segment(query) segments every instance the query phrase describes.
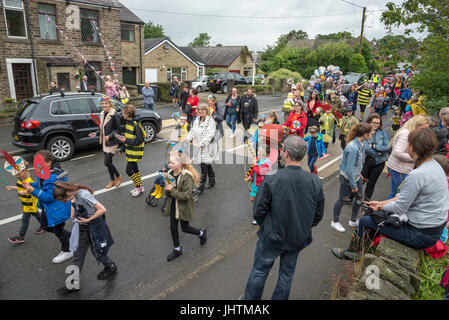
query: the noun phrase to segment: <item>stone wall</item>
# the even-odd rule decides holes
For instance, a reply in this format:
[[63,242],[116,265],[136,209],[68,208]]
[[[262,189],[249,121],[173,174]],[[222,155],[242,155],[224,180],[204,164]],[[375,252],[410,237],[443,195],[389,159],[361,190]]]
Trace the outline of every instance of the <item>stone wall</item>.
[[[142,25],[140,28],[140,37],[139,34],[139,24],[134,24],[134,29],[135,38],[133,42],[127,41],[121,41],[122,55],[122,68],[136,67],[136,83],[141,83],[145,81],[144,76],[144,72],[141,76],[141,73],[145,71],[141,69],[141,62],[140,58],[142,58],[142,63],[143,65],[144,47],[144,28]],[[122,24],[133,25],[130,23],[124,23]],[[139,41],[142,40],[142,42]]]
[[[363,261],[363,270],[361,279],[356,283],[349,294],[347,295],[346,300],[411,300],[413,296],[417,293],[420,283],[420,278],[418,273],[423,256],[423,251],[415,250],[398,243],[392,240],[383,238],[376,249],[375,254],[365,254]],[[367,282],[371,283],[368,278],[374,274],[366,271],[374,270],[372,266],[376,266],[379,271],[379,285],[378,289],[368,288]]]

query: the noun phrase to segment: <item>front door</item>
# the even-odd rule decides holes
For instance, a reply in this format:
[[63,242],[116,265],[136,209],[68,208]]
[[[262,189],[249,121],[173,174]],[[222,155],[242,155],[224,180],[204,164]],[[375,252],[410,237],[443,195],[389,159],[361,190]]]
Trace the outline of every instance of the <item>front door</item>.
[[126,67],[122,69],[123,79],[123,83],[125,84],[132,85],[136,85],[136,67],[132,67],[126,68]]
[[33,97],[33,93],[31,73],[31,64],[27,63],[19,64],[12,63],[12,67],[14,82],[16,96],[16,100],[19,101],[29,98]]
[[146,68],[145,71],[145,82],[148,82],[153,83],[158,81],[158,69],[156,68]]

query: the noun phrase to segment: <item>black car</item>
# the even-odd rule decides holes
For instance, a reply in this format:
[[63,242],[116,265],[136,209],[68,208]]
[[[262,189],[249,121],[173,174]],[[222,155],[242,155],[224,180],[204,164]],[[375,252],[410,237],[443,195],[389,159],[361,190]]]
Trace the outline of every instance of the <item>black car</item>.
[[[100,102],[100,98],[105,95],[99,93],[57,93],[37,96],[23,101],[19,107],[14,119],[14,126],[12,134],[12,143],[20,148],[32,151],[47,149],[52,152],[56,161],[64,161],[71,158],[75,150],[83,147],[98,146],[98,136],[94,138],[88,137],[89,133],[97,131],[98,127],[92,119],[92,115],[99,115],[102,110]],[[161,130],[162,122],[158,113],[150,110],[136,109],[136,120],[140,121],[147,134],[146,142],[151,142]],[[121,112],[124,105],[117,100],[111,99],[117,112],[121,117]],[[122,117],[123,133],[125,121]]]
[[217,91],[221,91],[226,94],[227,92],[227,83],[228,79],[233,79],[236,86],[237,85],[244,85],[248,84],[244,77],[237,73],[231,72],[217,72],[209,75],[209,77],[207,85],[209,89],[212,93],[216,93]]

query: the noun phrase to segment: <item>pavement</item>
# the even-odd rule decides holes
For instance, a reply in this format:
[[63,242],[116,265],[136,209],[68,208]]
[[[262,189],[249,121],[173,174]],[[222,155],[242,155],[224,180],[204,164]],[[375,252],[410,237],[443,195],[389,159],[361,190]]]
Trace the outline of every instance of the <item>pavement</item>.
[[[197,204],[196,216],[191,225],[195,227],[205,227],[208,231],[208,243],[201,248],[197,237],[180,232],[180,240],[185,254],[171,262],[167,262],[166,257],[172,249],[168,218],[163,216],[159,207],[149,207],[142,196],[135,199],[130,197],[131,182],[126,176],[120,188],[104,189],[109,179],[103,163],[103,152],[99,149],[79,150],[71,160],[62,163],[63,168],[69,172],[69,179],[91,187],[95,192],[96,198],[108,209],[107,220],[115,241],[108,255],[118,264],[119,271],[115,278],[107,281],[98,281],[95,276],[102,268],[89,252],[81,276],[81,291],[69,297],[61,298],[56,295],[55,290],[64,285],[70,260],[61,264],[53,264],[51,259],[59,253],[60,246],[54,235],[47,233],[37,235],[32,232],[39,226],[32,218],[25,243],[18,245],[11,244],[5,239],[15,234],[20,226],[21,208],[17,195],[0,187],[0,299],[183,299],[207,300],[212,299],[236,299],[243,293],[253,260],[257,227],[252,225],[252,206],[249,200],[248,186],[243,180],[248,164],[243,164],[244,147],[236,138],[233,145],[225,144],[221,145],[222,155],[232,154],[234,164],[214,164],[217,185],[203,194]],[[332,288],[332,275],[343,272],[341,261],[333,257],[329,250],[334,246],[346,246],[350,235],[350,227],[344,235],[330,228],[333,204],[338,196],[336,173],[341,155],[341,149],[338,142],[329,146],[330,157],[318,161],[319,174],[322,178],[326,202],[325,215],[322,222],[313,230],[314,242],[300,254],[290,299],[329,299]],[[154,142],[145,145],[144,159],[139,163],[146,194],[150,191],[156,173],[166,162],[166,143],[173,129],[165,126]],[[259,96],[260,113],[277,110],[279,116],[284,97],[266,96]],[[379,180],[373,199],[386,198],[389,181],[383,175]],[[277,276],[277,264],[268,279],[263,299],[269,299]],[[123,156],[115,155],[114,162],[120,173],[124,174],[126,162]],[[341,221],[346,228],[349,217],[349,207],[344,207]],[[6,130],[0,127],[0,146],[4,146]],[[11,175],[6,177],[8,184],[16,184]],[[28,161],[32,161],[32,153],[22,155]],[[66,221],[66,229],[71,230],[71,221]]]

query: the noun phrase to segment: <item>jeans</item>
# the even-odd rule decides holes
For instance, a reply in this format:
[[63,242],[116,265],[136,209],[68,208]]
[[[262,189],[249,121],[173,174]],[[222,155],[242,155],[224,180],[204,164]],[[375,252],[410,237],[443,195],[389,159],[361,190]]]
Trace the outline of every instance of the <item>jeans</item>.
[[287,251],[265,247],[261,239],[259,239],[256,246],[253,268],[250,274],[246,287],[244,300],[260,300],[263,292],[266,279],[277,257],[280,256],[279,278],[275,289],[272,296],[272,300],[287,300],[289,296],[291,286],[297,262],[298,256],[300,251]]
[[368,182],[365,189],[365,198],[370,199],[371,199],[373,193],[378,179],[382,172],[386,162],[382,162],[378,164],[372,163],[369,162],[371,161],[365,161],[364,168],[363,166],[362,172],[362,176],[369,180],[368,181]]
[[155,111],[154,104],[155,103],[144,103],[144,109],[149,109],[153,111]]
[[41,223],[41,217],[39,213],[35,212],[24,212],[22,218],[22,223],[19,232],[19,236],[24,237],[28,229],[31,216],[34,216],[39,223]]
[[397,227],[390,225],[379,227],[374,222],[369,216],[365,216],[360,219],[357,232],[361,238],[365,230],[372,230],[377,231],[377,235],[381,234],[404,245],[418,250],[432,247],[439,239],[441,235],[437,235],[431,236],[419,231],[419,230],[408,225]]
[[308,159],[308,166],[311,172],[314,173],[315,171],[314,166],[317,160],[317,156],[316,155],[314,156],[310,156],[309,154]]
[[232,133],[234,133],[236,128],[237,116],[239,115],[236,113],[232,113],[234,114],[227,114],[226,119],[226,123],[228,126],[228,127],[232,129]]
[[62,223],[53,227],[47,227],[45,230],[48,232],[54,233],[56,237],[57,237],[61,244],[61,251],[66,252],[70,252],[70,246],[69,241],[71,233],[67,231],[64,229],[65,225],[65,222]]
[[[339,222],[339,217],[343,206],[345,202],[344,198],[345,199],[349,198],[352,194],[351,187],[349,181],[345,177],[340,174],[339,176],[340,184],[339,198],[338,199],[334,206],[334,217],[333,222]],[[351,220],[355,221],[359,212],[360,204],[356,203],[359,201],[352,201],[352,213]],[[358,192],[359,197],[361,197],[363,193],[363,187],[362,180],[360,177],[357,182]]]
[[[74,253],[73,260],[73,264],[77,266],[81,272],[84,265],[86,255],[89,248],[91,249],[92,254],[94,254],[93,249],[91,237],[88,227],[87,229],[83,228],[84,226],[80,226],[79,242],[77,250]],[[103,259],[102,264],[107,268],[111,268],[114,262],[106,255]]]
[[396,171],[389,168],[388,167],[388,172],[391,178],[391,192],[387,199],[391,199],[395,197],[397,193],[397,190],[400,184],[404,181],[407,176],[407,174],[400,173]]

